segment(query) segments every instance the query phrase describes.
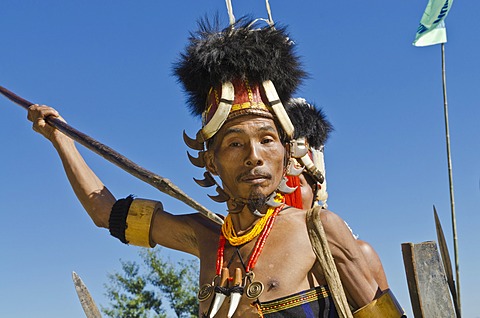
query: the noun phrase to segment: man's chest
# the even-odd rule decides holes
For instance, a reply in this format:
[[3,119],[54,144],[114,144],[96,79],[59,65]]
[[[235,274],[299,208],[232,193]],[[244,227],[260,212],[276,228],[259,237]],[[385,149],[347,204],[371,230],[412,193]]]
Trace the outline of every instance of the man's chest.
[[309,288],[310,275],[315,262],[315,256],[312,251],[308,236],[301,237],[293,235],[289,237],[272,231],[270,237],[260,246],[255,240],[240,246],[232,246],[227,243],[218,245],[218,240],[210,243],[210,248],[206,248],[201,258],[201,265],[200,286],[207,284],[212,286],[225,285],[221,287],[231,288],[235,286],[241,286],[252,299],[258,298],[269,300],[298,291],[302,288]]

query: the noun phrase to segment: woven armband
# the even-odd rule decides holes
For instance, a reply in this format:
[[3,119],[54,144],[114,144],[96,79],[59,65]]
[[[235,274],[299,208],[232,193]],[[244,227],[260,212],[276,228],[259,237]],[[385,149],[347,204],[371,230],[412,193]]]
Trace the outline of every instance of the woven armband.
[[124,243],[145,247],[154,247],[155,243],[151,239],[151,228],[156,210],[159,209],[163,210],[163,206],[160,202],[156,201],[141,199],[134,199],[131,195],[125,199],[118,200],[113,206],[109,221],[109,227],[111,235],[117,238]]
[[397,301],[390,289],[387,289],[381,296],[373,301],[354,312],[353,315],[354,318],[401,318],[406,316],[404,311]]

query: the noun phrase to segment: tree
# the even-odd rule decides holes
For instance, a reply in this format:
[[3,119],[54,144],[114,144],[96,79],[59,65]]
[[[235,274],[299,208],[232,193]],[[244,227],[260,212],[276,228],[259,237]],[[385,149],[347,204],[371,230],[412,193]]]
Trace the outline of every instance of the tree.
[[110,301],[110,308],[101,307],[105,315],[116,318],[120,317],[139,318],[166,318],[168,312],[174,312],[178,318],[198,318],[198,301],[196,295],[199,263],[195,260],[187,261],[183,260],[174,264],[163,259],[160,253],[161,248],[151,250],[145,249],[138,253],[143,260],[143,265],[130,261],[120,261],[122,266],[122,273],[116,272],[108,275],[109,283],[105,285],[106,289],[106,295]]

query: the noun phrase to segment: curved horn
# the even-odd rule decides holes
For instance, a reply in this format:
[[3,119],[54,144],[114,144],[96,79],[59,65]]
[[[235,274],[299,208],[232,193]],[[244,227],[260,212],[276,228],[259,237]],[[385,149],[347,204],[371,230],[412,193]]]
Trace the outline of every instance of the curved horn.
[[208,195],[212,200],[216,202],[221,203],[228,201],[230,198],[228,194],[221,188],[218,185],[216,189],[218,195],[214,196],[210,195]]
[[228,200],[231,202],[229,202],[230,204],[228,209],[228,213],[236,214],[242,211],[246,203],[246,199],[245,201],[241,199],[237,198],[237,199]]
[[190,138],[186,133],[184,129],[183,134],[183,139],[185,143],[189,148],[200,151],[204,149],[204,147],[203,143],[200,142],[195,139]]
[[229,308],[227,314],[227,318],[231,318],[234,314],[238,306],[242,296],[244,289],[241,285],[242,279],[242,273],[240,268],[236,268],[235,270],[234,279],[234,285],[231,289],[230,302]]
[[239,205],[235,206],[235,207],[231,209],[227,209],[228,213],[236,214],[242,211],[244,206],[245,205]]
[[222,92],[220,102],[217,109],[215,113],[211,119],[201,130],[204,140],[208,140],[218,131],[226,120],[230,112],[233,103],[234,97],[234,85],[230,82],[226,82],[222,84]]
[[263,87],[267,98],[272,108],[282,127],[289,138],[293,138],[294,127],[280,99],[273,83],[269,80],[263,82]]
[[254,215],[260,218],[266,215],[261,213],[257,210],[257,209],[251,213],[255,214]]
[[220,285],[215,287],[215,294],[213,302],[211,306],[210,312],[208,317],[213,318],[219,310],[227,296],[228,296],[228,291],[226,288],[228,284],[229,276],[229,272],[228,268],[222,268]]
[[214,179],[211,174],[207,171],[206,171],[203,176],[204,176],[204,179],[201,180],[193,178],[194,181],[199,185],[203,187],[210,187],[216,184],[215,180]]
[[298,138],[290,141],[290,153],[293,158],[301,158],[308,153],[308,147],[306,139],[303,136],[302,138]]
[[[227,315],[227,318],[231,318],[234,314],[238,306],[242,296],[242,293],[240,292],[233,292],[230,297],[230,303]],[[240,288],[241,287],[237,288],[240,289]]]
[[189,159],[191,163],[197,167],[202,168],[206,167],[205,166],[204,153],[204,151],[200,151],[198,157],[193,157],[187,150],[187,154]]
[[315,179],[315,180],[321,184],[324,182],[324,177],[321,171],[315,167],[315,166],[308,154],[299,159],[304,166],[305,166],[307,170]]
[[284,177],[277,188],[280,192],[284,193],[289,194],[295,191],[297,187],[294,188],[290,187],[286,184],[288,180]]
[[[297,162],[294,158],[290,158],[288,164],[287,163],[286,174],[289,176],[298,176],[304,171],[304,167],[299,164],[297,164]],[[298,166],[300,167],[297,167]]]
[[281,203],[283,202],[279,202],[275,201],[276,193],[274,193],[276,192],[272,193],[266,202],[267,205],[273,207],[277,207],[283,204]]

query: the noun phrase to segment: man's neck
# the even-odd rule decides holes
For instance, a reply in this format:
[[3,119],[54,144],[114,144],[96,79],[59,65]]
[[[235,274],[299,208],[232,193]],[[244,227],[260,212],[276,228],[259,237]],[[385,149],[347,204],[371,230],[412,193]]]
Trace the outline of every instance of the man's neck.
[[[230,214],[235,231],[238,236],[243,235],[249,231],[258,222],[259,218],[252,213],[246,205],[240,213]],[[265,207],[259,212],[264,213],[268,207]]]

